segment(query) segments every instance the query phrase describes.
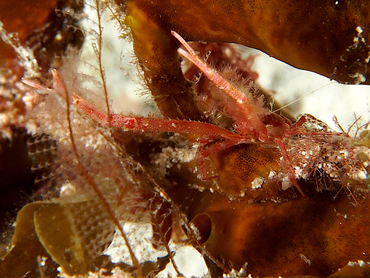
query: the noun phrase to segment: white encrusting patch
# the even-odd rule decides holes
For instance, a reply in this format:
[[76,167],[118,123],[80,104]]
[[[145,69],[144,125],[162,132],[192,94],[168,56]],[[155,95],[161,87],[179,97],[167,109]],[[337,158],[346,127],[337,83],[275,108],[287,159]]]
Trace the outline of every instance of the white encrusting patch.
[[311,260],[307,258],[304,254],[299,254],[302,260],[304,260],[310,267],[311,265]]
[[153,163],[158,166],[158,169],[161,174],[164,175],[168,172],[166,171],[171,168],[174,164],[179,163],[188,163],[192,161],[196,158],[196,155],[198,148],[194,147],[187,148],[169,147],[164,147],[160,153],[156,154],[152,162]]
[[282,180],[282,190],[286,190],[292,186],[292,184],[289,179],[289,177],[284,177]]
[[261,188],[262,184],[263,184],[264,180],[262,177],[258,177],[254,179],[251,184],[252,184],[252,189],[255,190]]

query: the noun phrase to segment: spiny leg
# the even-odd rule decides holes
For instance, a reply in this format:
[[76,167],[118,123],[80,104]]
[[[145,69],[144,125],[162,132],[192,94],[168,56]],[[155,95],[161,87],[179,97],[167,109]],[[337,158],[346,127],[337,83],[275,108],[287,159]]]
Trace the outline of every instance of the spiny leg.
[[288,177],[290,181],[296,188],[305,199],[307,199],[307,195],[306,195],[298,184],[295,177],[295,172],[292,164],[288,154],[286,148],[284,144],[280,138],[276,138],[275,141],[279,147],[282,153],[283,157],[283,162],[285,167],[288,172]]
[[[239,111],[228,110],[227,112],[235,121],[234,127],[238,132],[245,133],[254,137],[256,136],[260,141],[264,142],[268,140],[268,135],[266,126],[261,120],[259,116],[259,110],[251,98],[242,92],[205,63],[201,60],[187,42],[178,34],[174,31],[171,31],[172,35],[180,41],[187,51],[187,52],[182,49],[178,49],[178,53],[195,64],[211,81],[232,98],[235,102],[236,106]],[[226,102],[224,107],[227,107]]]
[[[101,111],[76,94],[70,93],[74,105],[87,116],[105,126],[120,128],[125,128],[129,130],[145,132],[173,132],[183,134],[199,135],[204,138],[211,139],[227,139],[238,142],[240,141],[244,142],[246,140],[243,137],[228,130],[214,125],[202,122],[181,120],[176,120],[160,119],[140,117],[132,117],[114,114],[112,112],[110,122],[107,115],[107,114]],[[56,94],[63,97],[64,87],[61,83],[57,72],[53,71],[54,84],[52,89],[48,88],[28,79],[22,79],[22,82],[34,88]]]

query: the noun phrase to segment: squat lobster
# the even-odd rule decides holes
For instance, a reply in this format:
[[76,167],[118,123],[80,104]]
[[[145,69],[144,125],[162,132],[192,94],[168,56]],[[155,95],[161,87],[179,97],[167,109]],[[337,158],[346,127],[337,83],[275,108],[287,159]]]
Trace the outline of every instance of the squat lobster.
[[[272,116],[272,113],[260,106],[255,105],[253,100],[221,76],[214,70],[206,64],[200,59],[189,45],[179,34],[172,30],[172,35],[180,41],[187,51],[187,52],[181,48],[178,50],[179,54],[186,58],[196,65],[213,83],[233,99],[235,104],[235,110],[229,109],[229,107],[225,107],[225,112],[234,119],[233,127],[236,132],[242,136],[238,141],[237,138],[235,144],[245,143],[249,143],[256,139],[262,142],[272,141],[278,145],[283,155],[285,166],[288,172],[289,179],[302,195],[303,197],[307,197],[296,181],[294,170],[285,147],[282,140],[287,134],[297,133],[297,128],[304,123],[304,117],[294,125],[287,119],[282,116],[275,115],[275,121],[269,121],[272,126],[268,130],[268,126],[261,120],[265,117]],[[277,136],[277,130],[273,128],[277,126],[280,130],[280,136]],[[231,146],[234,142],[227,144]]]
[[[306,198],[306,194],[302,190],[296,181],[294,169],[283,141],[284,138],[305,132],[300,126],[306,121],[304,116],[298,122],[294,124],[285,117],[275,114],[262,107],[262,103],[256,104],[251,96],[242,92],[213,69],[200,59],[187,42],[177,33],[173,31],[171,31],[172,35],[179,40],[186,50],[182,49],[178,49],[179,54],[194,63],[205,75],[210,80],[220,89],[229,96],[230,100],[224,103],[224,113],[231,117],[233,121],[232,127],[233,131],[205,122],[168,119],[160,119],[140,117],[131,117],[114,114],[110,114],[110,118],[103,112],[93,106],[80,96],[71,94],[75,106],[91,118],[107,126],[114,127],[122,127],[128,130],[148,132],[173,132],[183,134],[199,135],[202,143],[201,148],[198,150],[197,159],[201,169],[201,173],[203,180],[207,179],[207,174],[204,168],[203,158],[209,156],[212,152],[216,152],[236,145],[243,144],[258,143],[278,146],[283,156],[282,162],[291,183],[295,186],[302,196]],[[57,73],[53,70],[54,87],[64,87],[63,83],[60,81]],[[42,89],[42,87],[32,81],[24,79],[23,82],[35,88]],[[204,148],[210,140],[223,140],[215,144],[207,149]]]

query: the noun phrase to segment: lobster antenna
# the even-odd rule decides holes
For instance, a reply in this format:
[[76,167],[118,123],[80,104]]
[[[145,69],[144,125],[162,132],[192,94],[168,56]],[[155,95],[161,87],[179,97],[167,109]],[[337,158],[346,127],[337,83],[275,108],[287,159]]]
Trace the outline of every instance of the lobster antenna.
[[275,113],[295,103],[312,94],[330,85],[337,83],[338,82],[332,81],[330,81],[330,82],[310,92],[289,103],[273,111],[273,113]]

